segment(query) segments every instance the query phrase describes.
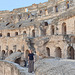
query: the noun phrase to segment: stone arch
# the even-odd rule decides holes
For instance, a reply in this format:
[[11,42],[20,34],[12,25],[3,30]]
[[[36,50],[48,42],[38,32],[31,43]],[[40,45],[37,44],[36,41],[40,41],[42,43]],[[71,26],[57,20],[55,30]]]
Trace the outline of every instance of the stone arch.
[[42,10],[40,10],[40,14],[42,14]]
[[18,35],[18,32],[15,32],[15,35]]
[[44,22],[46,27],[47,25],[48,27],[48,22]]
[[2,50],[2,58],[4,61],[5,57],[5,50]]
[[18,50],[18,52],[21,52],[21,50]]
[[7,37],[10,37],[10,33],[7,33]]
[[23,34],[26,34],[26,31],[23,31]]
[[61,48],[59,47],[58,46],[55,50],[55,57],[57,57],[61,58],[62,56],[61,52]]
[[41,34],[42,36],[46,36],[46,34],[48,26],[48,22],[42,22],[42,24],[40,26],[41,30]]
[[28,60],[28,58],[29,50],[26,50],[26,60]]
[[19,20],[19,22],[22,17],[22,15],[20,13],[18,16]]
[[17,58],[14,62],[20,65],[21,60],[21,56],[20,58]]
[[51,35],[55,35],[54,34],[55,29],[54,31],[54,25],[52,25],[51,28]]
[[0,37],[2,37],[2,33],[0,33]]
[[2,50],[2,54],[4,55],[5,54],[5,50]]
[[72,46],[68,46],[67,51],[68,59],[74,59],[74,48]]
[[66,22],[62,23],[62,34],[65,35],[66,35],[66,23],[64,23]]
[[33,28],[32,33],[32,37],[35,37],[35,30]]
[[48,57],[50,57],[50,48],[46,47]]
[[10,56],[13,52],[11,49],[9,52],[9,54]]
[[49,10],[45,9],[45,15],[48,15],[48,11]]

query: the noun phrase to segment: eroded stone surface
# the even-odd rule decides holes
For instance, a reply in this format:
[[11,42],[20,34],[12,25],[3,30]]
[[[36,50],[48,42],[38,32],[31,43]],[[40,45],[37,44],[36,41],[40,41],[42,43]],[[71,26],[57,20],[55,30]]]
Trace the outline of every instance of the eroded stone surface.
[[[36,61],[41,58],[60,58],[71,59],[75,59],[75,0],[48,0],[48,2],[46,2],[38,4],[34,4],[30,6],[16,9],[14,9],[11,11],[0,11],[0,59],[3,60],[7,57],[10,57],[12,53],[21,52],[23,53],[22,60],[21,60],[16,57],[16,58],[16,62],[21,65],[23,66],[25,65],[21,64],[25,59],[27,62],[28,58],[28,54],[29,52],[28,50],[32,49],[33,53],[37,53],[35,54],[36,58]],[[36,69],[34,70],[38,71],[35,73],[38,75],[43,75],[47,73],[50,74],[64,75],[70,74],[72,71],[74,74],[74,69],[67,68],[69,66],[72,68],[74,67],[70,65],[72,64],[65,64],[66,62],[63,63],[63,61],[61,62],[62,64],[57,60],[53,60],[49,62],[51,63],[42,62],[44,61],[38,63],[40,63]],[[0,68],[2,68],[0,71],[0,75],[4,74],[4,73],[8,74],[9,71],[9,74],[18,75],[18,74],[21,75],[17,72],[19,72],[17,68],[10,65],[4,62],[0,62]],[[25,69],[21,69],[21,74],[27,74],[23,71],[25,71]],[[15,60],[15,58],[12,58],[14,55],[8,61]],[[57,61],[59,62],[59,66],[58,67]],[[67,3],[69,6],[69,8],[67,8]],[[56,65],[53,63],[56,62]],[[62,70],[65,69],[65,72]],[[38,69],[38,67],[39,67],[41,68]],[[48,70],[50,69],[50,71],[49,72]],[[44,68],[44,70],[41,69]],[[13,72],[11,70],[12,68]],[[45,71],[47,70],[48,71],[48,72]],[[6,66],[1,66],[4,65]],[[66,68],[65,67],[66,66],[67,66]],[[7,66],[7,70],[6,68]],[[60,68],[61,66],[61,70]],[[49,65],[51,66],[48,66]],[[54,67],[56,68],[53,68]]]
[[28,68],[22,67],[17,64],[13,63],[14,62],[4,61],[0,61],[0,75],[36,75],[33,73],[28,73]]
[[75,75],[75,60],[71,60],[61,59],[43,59],[38,61],[37,61],[35,65],[35,71],[36,75]]

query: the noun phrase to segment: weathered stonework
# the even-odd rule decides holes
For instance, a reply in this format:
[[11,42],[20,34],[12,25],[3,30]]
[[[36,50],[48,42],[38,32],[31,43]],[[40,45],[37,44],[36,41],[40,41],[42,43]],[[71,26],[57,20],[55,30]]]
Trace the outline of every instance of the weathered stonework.
[[0,11],[0,51],[2,55],[1,54],[0,59],[4,59],[14,52],[19,52],[17,51],[24,53],[23,58],[26,59],[27,59],[28,54],[28,50],[30,49],[34,50],[32,51],[37,53],[35,54],[38,56],[44,57],[42,58],[48,57],[59,58],[63,58],[67,59],[67,58],[71,59],[75,59],[75,0],[49,0],[48,2],[37,4],[33,4],[32,6],[21,8],[15,9],[12,11]]
[[[25,74],[26,73],[22,71],[24,70],[18,65],[14,63],[6,61],[0,61],[0,75],[26,75]],[[24,74],[23,74],[23,73],[24,73]]]
[[35,63],[35,75],[75,75],[75,65],[74,67],[75,63],[75,60],[61,59],[42,59],[38,61]]

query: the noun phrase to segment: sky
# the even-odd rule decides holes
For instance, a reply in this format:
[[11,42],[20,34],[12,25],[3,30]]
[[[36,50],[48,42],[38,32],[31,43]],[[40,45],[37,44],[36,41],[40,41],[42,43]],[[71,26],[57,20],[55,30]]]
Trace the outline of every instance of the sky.
[[29,6],[35,3],[37,4],[41,2],[41,3],[49,1],[47,0],[1,0],[0,3],[0,11],[5,10],[10,10],[11,11],[16,8],[21,8],[22,7]]

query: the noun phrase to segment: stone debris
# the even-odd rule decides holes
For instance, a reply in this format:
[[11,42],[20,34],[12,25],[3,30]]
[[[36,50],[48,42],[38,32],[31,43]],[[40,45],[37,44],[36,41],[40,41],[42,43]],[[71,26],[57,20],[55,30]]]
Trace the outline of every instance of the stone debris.
[[13,62],[17,59],[21,57],[23,53],[19,52],[14,52],[16,53],[13,53],[6,58],[5,59],[5,60]]
[[37,61],[35,64],[35,74],[38,75],[75,75],[75,60],[61,59],[44,59]]

